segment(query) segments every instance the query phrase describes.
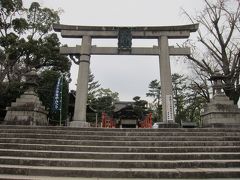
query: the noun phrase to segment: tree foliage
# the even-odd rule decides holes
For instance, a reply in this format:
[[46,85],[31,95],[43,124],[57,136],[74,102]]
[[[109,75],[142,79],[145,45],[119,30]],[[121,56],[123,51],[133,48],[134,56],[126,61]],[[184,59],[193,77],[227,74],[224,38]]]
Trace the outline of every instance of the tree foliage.
[[[183,121],[191,121],[200,122],[200,113],[203,106],[206,101],[206,100],[198,89],[196,91],[196,87],[192,81],[188,77],[176,73],[172,75],[173,97],[174,101],[175,121],[180,124],[182,120]],[[161,117],[162,111],[162,104],[160,100],[158,105],[155,98],[154,98],[151,108],[153,112],[153,120],[156,121],[162,121],[162,115]],[[156,80],[150,82],[149,87],[149,93],[147,93],[148,96],[151,95],[150,97],[158,97],[155,95],[161,94],[161,91],[160,82]],[[154,93],[152,95],[152,92],[156,92]]]
[[173,93],[175,109],[175,121],[180,124],[181,124],[182,121],[191,121],[200,123],[201,118],[200,117],[200,113],[203,106],[206,102],[206,100],[202,95],[200,91],[196,90],[196,86],[193,84],[192,80],[185,76],[175,73],[172,75]]
[[160,82],[156,81],[158,80],[154,80],[150,82],[149,87],[149,92],[147,93],[146,94],[147,97],[152,97],[154,99],[153,102],[154,104],[155,102],[159,105],[161,101],[161,93],[160,95],[161,89]]
[[186,116],[186,102],[188,94],[186,91],[187,91],[187,83],[186,85],[187,78],[182,75],[175,73],[173,74],[172,75],[173,93],[174,103],[175,101],[175,120],[177,123],[181,123],[181,120],[185,120]]
[[6,81],[10,82],[22,80],[23,75],[28,72],[34,67],[39,71],[46,69],[56,70],[64,72],[69,71],[71,63],[69,61],[67,57],[59,55],[59,49],[60,43],[56,34],[50,33],[53,23],[59,23],[59,19],[58,12],[48,8],[43,8],[36,2],[32,3],[29,9],[24,8],[22,5],[22,0],[0,0],[0,35],[0,82]]
[[139,120],[142,120],[147,113],[148,113],[147,106],[148,102],[146,100],[142,100],[141,97],[137,96],[136,96],[133,98],[134,102],[133,110],[137,116]]
[[148,87],[149,88],[149,92],[147,93],[146,94],[147,97],[152,97],[154,102],[150,103],[150,109],[152,110],[152,114],[153,122],[156,122],[160,120],[161,118],[162,120],[162,110],[161,93],[161,89],[160,82],[158,80],[155,80],[151,81]]
[[[22,0],[0,0],[0,84],[1,88],[0,95],[0,99],[3,100],[7,93],[9,95],[7,99],[0,103],[0,109],[4,109],[20,95],[19,91],[22,84],[24,75],[33,68],[37,69],[38,73],[39,74],[46,79],[41,81],[41,89],[45,88],[50,92],[54,86],[48,87],[47,77],[45,76],[47,71],[56,71],[57,74],[64,73],[68,80],[71,63],[66,56],[59,55],[59,50],[60,42],[56,34],[51,32],[53,23],[59,23],[59,12],[48,8],[41,7],[39,3],[33,2],[29,8],[23,7]],[[39,89],[41,99],[43,100],[44,104],[47,108],[50,108],[50,99],[52,98],[51,93],[42,93]],[[49,83],[53,83],[53,79],[50,78]],[[16,88],[15,90],[8,87]]]
[[188,57],[193,63],[197,65],[198,69],[197,70],[198,74],[202,74],[208,78],[216,72],[220,72],[224,77],[224,90],[227,96],[237,104],[240,94],[239,76],[240,74],[240,45],[239,41],[240,29],[240,0],[216,0],[212,1],[208,0],[204,0],[205,6],[203,10],[198,14],[194,17],[191,17],[186,13],[192,22],[200,24],[200,28],[198,32],[198,41],[200,44],[197,43],[192,46],[194,49],[194,53]]
[[96,93],[94,99],[93,98],[90,104],[91,107],[96,110],[99,115],[100,116],[102,112],[104,112],[108,114],[108,115],[112,115],[114,108],[114,103],[117,101],[119,101],[118,93],[116,92],[112,92],[109,88],[105,89],[103,88],[101,88],[96,91]]
[[88,89],[88,104],[91,104],[92,101],[95,97],[96,96],[97,90],[100,86],[99,82],[94,80],[95,77],[93,73],[90,72],[89,74]]

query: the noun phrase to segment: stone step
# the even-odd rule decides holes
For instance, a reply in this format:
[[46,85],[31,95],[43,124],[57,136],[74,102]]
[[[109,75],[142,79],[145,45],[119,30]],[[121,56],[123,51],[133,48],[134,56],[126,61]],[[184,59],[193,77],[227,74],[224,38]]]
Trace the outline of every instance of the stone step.
[[14,133],[20,134],[20,133],[24,134],[25,133],[29,134],[33,133],[38,134],[58,134],[77,135],[85,135],[83,136],[89,135],[108,136],[155,136],[161,137],[168,136],[189,136],[187,137],[194,136],[240,136],[240,132],[193,132],[143,132],[133,132],[105,131],[76,131],[70,130],[72,131],[60,130],[54,130],[36,129],[1,129],[1,133],[16,134]]
[[35,150],[56,151],[67,151],[88,152],[136,152],[141,153],[139,152],[160,153],[178,153],[189,152],[187,153],[196,152],[240,152],[240,146],[188,146],[184,146],[178,147],[180,146],[160,147],[155,147],[133,146],[128,147],[130,146],[125,147],[119,146],[96,146],[66,145],[62,145],[40,144],[31,144],[11,143],[0,143],[0,149],[10,149]]
[[[68,177],[57,177],[43,176],[45,175],[40,176],[36,176],[22,175],[7,175],[5,174],[1,175],[0,173],[0,180],[107,180],[105,179],[110,180],[139,180],[139,178],[92,178],[94,177],[90,178]],[[155,180],[152,178],[141,178],[141,180]],[[230,180],[227,178],[221,178],[221,180]],[[238,180],[240,179],[235,179],[231,178],[231,180]],[[172,179],[166,179],[169,180],[174,180]],[[218,179],[213,179],[216,180]],[[163,178],[162,180],[164,180]]]
[[[36,176],[18,175],[1,175],[0,173],[0,180],[140,180],[138,179],[145,180],[156,180],[152,178],[98,178],[94,177],[88,178],[70,177],[59,177],[41,176]],[[162,178],[160,179],[165,180],[174,180],[171,178],[172,179],[166,178],[168,179]],[[222,180],[229,180],[229,178],[222,178],[220,179]],[[235,178],[231,178],[231,180],[240,180],[236,178]],[[220,180],[215,178],[215,179],[212,180]]]
[[191,168],[187,169],[183,168],[173,169],[150,169],[146,168],[142,169],[141,168],[137,169],[131,168],[92,168],[56,167],[46,166],[42,167],[36,166],[37,167],[31,166],[26,166],[8,165],[0,165],[0,175],[5,173],[10,174],[14,174],[36,176],[43,175],[47,176],[62,177],[88,177],[111,178],[196,178],[194,179],[201,178],[240,178],[240,168]]
[[129,153],[115,152],[117,153],[111,152],[84,152],[62,151],[52,151],[30,150],[25,150],[5,149],[0,149],[0,156],[12,156],[25,157],[58,158],[81,159],[103,159],[107,160],[112,159],[118,160],[117,159],[121,160],[125,159],[134,160],[185,160],[193,160],[222,159],[222,160],[227,159],[240,159],[240,152],[209,152],[203,153],[205,152],[187,153]]
[[240,141],[115,141],[85,140],[74,140],[54,139],[46,139],[26,138],[0,138],[0,143],[13,143],[34,144],[42,144],[63,145],[74,145],[95,146],[138,146],[155,147],[184,146],[240,146]]
[[90,167],[97,168],[151,168],[155,169],[157,168],[164,169],[187,168],[212,168],[210,167],[219,168],[240,168],[240,160],[174,160],[170,161],[158,160],[107,160],[85,159],[62,159],[50,158],[20,157],[0,156],[0,164],[12,165],[35,166],[45,166],[68,167],[85,167],[92,168]]
[[83,178],[117,178],[121,179],[128,178],[144,178],[148,179],[165,178],[240,178],[240,129],[234,128],[219,128],[213,129],[207,128],[202,129],[198,128],[188,129],[179,128],[175,129],[119,129],[97,128],[46,127],[14,126],[0,126],[0,179],[3,174],[11,175],[36,176],[72,177]]
[[240,129],[238,128],[159,128],[155,129],[149,128],[141,129],[143,128],[125,128],[121,129],[117,128],[116,129],[108,128],[80,128],[72,127],[60,126],[62,127],[56,126],[33,126],[13,125],[0,125],[0,129],[6,129],[4,130],[11,129],[17,129],[28,130],[32,129],[37,130],[47,130],[52,131],[56,130],[73,131],[92,131],[97,132],[95,131],[108,132],[144,132],[142,133],[147,132],[240,132]]
[[0,137],[5,138],[31,138],[52,139],[56,139],[77,140],[101,140],[110,141],[108,140],[115,141],[240,141],[240,136],[223,136],[219,137],[215,136],[109,136],[89,135],[78,135],[58,134],[43,134],[27,133],[21,134],[23,133],[0,133]]

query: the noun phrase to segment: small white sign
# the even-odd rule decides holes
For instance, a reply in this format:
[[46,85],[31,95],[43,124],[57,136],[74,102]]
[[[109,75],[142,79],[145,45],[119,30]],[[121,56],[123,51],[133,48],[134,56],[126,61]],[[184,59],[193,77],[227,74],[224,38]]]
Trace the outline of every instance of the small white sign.
[[166,105],[167,117],[167,121],[172,121],[173,123],[174,119],[174,110],[173,103],[173,99],[172,95],[166,95]]

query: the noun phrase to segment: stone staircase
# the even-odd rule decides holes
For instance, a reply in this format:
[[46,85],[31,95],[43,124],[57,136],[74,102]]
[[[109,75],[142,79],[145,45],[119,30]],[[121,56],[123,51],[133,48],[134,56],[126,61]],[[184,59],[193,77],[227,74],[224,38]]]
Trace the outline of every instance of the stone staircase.
[[113,129],[91,128],[51,127],[10,126],[0,125],[0,178],[14,176],[14,179],[24,179],[20,177],[44,177],[42,176],[57,177],[108,178],[145,178],[149,179],[162,178],[234,178],[240,178],[240,128],[230,128],[200,129],[196,128],[190,129],[172,129],[168,128],[162,129]]

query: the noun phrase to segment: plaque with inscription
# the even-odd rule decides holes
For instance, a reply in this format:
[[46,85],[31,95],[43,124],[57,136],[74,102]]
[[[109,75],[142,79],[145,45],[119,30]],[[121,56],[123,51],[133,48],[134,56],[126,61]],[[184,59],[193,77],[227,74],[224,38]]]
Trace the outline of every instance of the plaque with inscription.
[[119,28],[118,35],[118,49],[121,50],[131,50],[132,44],[132,38],[131,29],[129,28]]
[[173,99],[172,95],[166,95],[166,104],[167,118],[168,123],[169,122],[173,122],[174,120],[174,110],[173,103]]

